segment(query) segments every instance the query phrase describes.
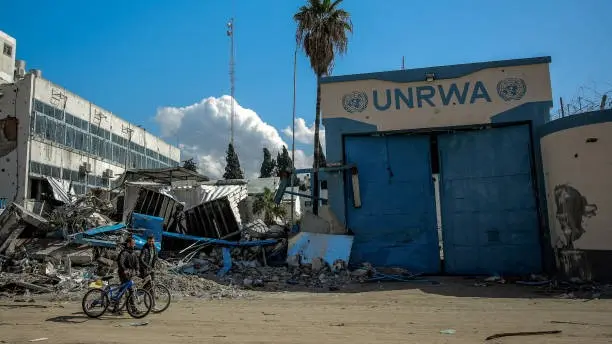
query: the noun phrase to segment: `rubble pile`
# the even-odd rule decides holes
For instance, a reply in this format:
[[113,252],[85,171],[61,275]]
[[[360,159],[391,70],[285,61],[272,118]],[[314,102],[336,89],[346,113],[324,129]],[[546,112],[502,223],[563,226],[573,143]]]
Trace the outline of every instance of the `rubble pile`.
[[65,238],[69,235],[83,231],[85,229],[98,227],[110,224],[112,221],[109,216],[113,213],[114,209],[111,202],[102,200],[92,195],[87,195],[74,201],[55,208],[48,216],[48,221],[51,229],[60,230]]
[[[312,243],[304,234],[290,232],[288,226],[268,225],[261,220],[249,218],[249,223],[242,222],[237,210],[247,196],[245,185],[233,186],[227,182],[188,187],[174,187],[168,176],[191,176],[193,172],[178,168],[171,171],[159,171],[162,179],[141,181],[137,171],[130,171],[130,181],[123,179],[118,196],[110,200],[94,190],[86,196],[74,197],[66,183],[48,177],[55,198],[41,201],[51,210],[36,211],[31,200],[23,206],[13,202],[0,215],[0,296],[11,297],[36,294],[45,294],[56,300],[77,299],[103,276],[116,275],[116,259],[122,244],[129,235],[135,239],[137,249],[141,248],[149,234],[154,237],[160,258],[155,275],[158,282],[167,286],[175,296],[210,298],[237,298],[249,296],[249,290],[278,290],[294,286],[325,290],[339,290],[353,281],[366,282],[377,274],[372,267],[364,266],[350,274],[347,264],[353,239],[345,236],[320,237],[314,238]],[[156,172],[148,169],[143,175],[150,179]]]
[[311,288],[323,288],[331,291],[340,289],[353,281],[364,281],[370,275],[368,270],[365,274],[359,273],[355,276],[351,275],[345,261],[339,260],[330,265],[325,262],[320,258],[316,258],[308,263],[303,263],[298,255],[287,258],[283,257],[281,261],[269,262],[269,258],[286,247],[286,239],[267,249],[261,247],[235,248],[231,250],[232,262],[231,269],[224,275],[220,277],[216,275],[223,265],[223,260],[221,249],[215,248],[208,253],[200,253],[199,258],[192,258],[189,262],[182,264],[178,270],[183,274],[190,274],[216,280],[227,285],[237,285],[247,289],[257,289],[262,288],[266,289],[281,290],[291,286],[299,286]]

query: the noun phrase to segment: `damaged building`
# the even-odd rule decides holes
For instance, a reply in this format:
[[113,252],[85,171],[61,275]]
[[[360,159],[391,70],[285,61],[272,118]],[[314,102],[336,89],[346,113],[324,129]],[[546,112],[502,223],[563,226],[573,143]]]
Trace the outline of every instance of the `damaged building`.
[[[91,189],[110,190],[117,185],[116,180],[127,169],[147,169],[179,166],[180,150],[148,132],[140,126],[128,122],[91,102],[44,78],[40,70],[26,71],[25,61],[15,59],[17,41],[11,39],[11,65],[7,56],[3,56],[2,75],[8,75],[0,85],[0,179],[4,180],[0,188],[0,199],[22,203],[27,199],[44,200],[52,193],[52,187],[48,184],[46,176],[70,182],[76,194],[82,195]],[[0,31],[0,37],[9,37]]]
[[549,70],[550,57],[532,58],[327,77],[321,79],[321,98],[322,119],[326,129],[326,154],[328,166],[322,169],[320,179],[328,189],[327,201],[330,212],[354,237],[350,262],[356,264],[368,262],[380,267],[400,266],[410,270],[436,274],[472,275],[487,274],[520,275],[543,272],[588,280],[611,280],[606,263],[612,250],[609,239],[610,215],[605,209],[610,203],[610,171],[609,136],[612,117],[603,98],[601,110],[558,119],[551,118],[552,94]]

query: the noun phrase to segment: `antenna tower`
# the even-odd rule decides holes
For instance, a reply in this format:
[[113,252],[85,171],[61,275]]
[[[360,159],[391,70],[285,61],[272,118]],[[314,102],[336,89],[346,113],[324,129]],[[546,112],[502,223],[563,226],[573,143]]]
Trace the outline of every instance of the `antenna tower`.
[[230,38],[230,60],[229,64],[230,86],[231,103],[230,126],[230,142],[233,146],[234,142],[234,130],[235,108],[234,104],[235,90],[235,74],[234,39],[234,18],[231,18],[227,25],[227,34]]

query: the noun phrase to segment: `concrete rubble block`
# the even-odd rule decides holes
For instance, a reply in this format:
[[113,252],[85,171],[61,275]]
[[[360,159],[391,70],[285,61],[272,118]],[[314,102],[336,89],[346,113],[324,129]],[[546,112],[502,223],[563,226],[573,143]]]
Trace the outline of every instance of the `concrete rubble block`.
[[314,259],[313,257],[311,264],[311,268],[313,273],[319,273],[325,266],[325,262],[319,257],[315,257]]
[[349,261],[353,240],[353,236],[324,234],[305,232],[300,232],[289,240],[287,254],[288,258],[296,255],[300,255],[302,264],[312,264],[313,258],[320,258],[324,261],[326,265],[333,266],[337,260]]
[[86,249],[81,249],[77,251],[69,253],[67,256],[69,259],[72,265],[81,266],[88,265],[92,263],[93,261],[93,250],[90,248],[84,248]]
[[300,264],[301,258],[299,254],[295,254],[295,255],[288,256],[286,261],[289,267],[296,268],[300,266]]

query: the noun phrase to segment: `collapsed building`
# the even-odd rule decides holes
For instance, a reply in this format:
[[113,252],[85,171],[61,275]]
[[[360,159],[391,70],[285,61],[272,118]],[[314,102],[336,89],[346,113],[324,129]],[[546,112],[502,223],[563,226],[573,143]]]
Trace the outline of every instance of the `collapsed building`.
[[[78,291],[87,286],[93,279],[113,273],[117,254],[127,236],[135,237],[137,250],[143,246],[148,235],[154,235],[161,259],[161,276],[174,276],[161,279],[175,287],[173,292],[197,296],[197,282],[208,292],[212,282],[202,282],[197,276],[203,276],[240,286],[257,287],[270,283],[285,285],[309,285],[336,289],[352,280],[348,270],[348,259],[353,239],[349,236],[335,236],[331,242],[324,234],[310,233],[290,233],[290,228],[280,225],[269,225],[258,219],[252,220],[248,210],[248,190],[246,180],[211,181],[206,177],[182,167],[155,169],[129,170],[120,177],[120,186],[113,191],[117,195],[110,199],[96,197],[91,193],[85,196],[76,196],[70,185],[52,178],[47,179],[53,190],[51,203],[43,209],[11,203],[0,216],[0,291],[22,292],[26,290],[44,293]],[[358,277],[371,276],[372,269]],[[221,294],[236,295],[226,290]]]

